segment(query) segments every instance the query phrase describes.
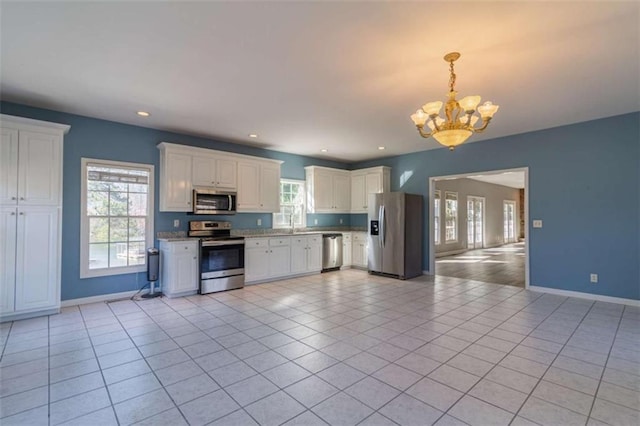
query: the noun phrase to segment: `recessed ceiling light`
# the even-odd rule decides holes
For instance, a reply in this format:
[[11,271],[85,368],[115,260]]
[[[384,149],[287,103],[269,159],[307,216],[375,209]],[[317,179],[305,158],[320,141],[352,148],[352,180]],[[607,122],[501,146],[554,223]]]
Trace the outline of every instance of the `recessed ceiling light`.
[[328,149],[321,149],[320,151],[324,153],[328,152]]
[[137,111],[137,115],[144,117],[149,117],[150,115],[150,113],[145,111]]
[[256,134],[252,134],[254,133],[247,135],[251,138],[256,138],[259,136]]
[[378,146],[378,150],[385,150],[385,147],[383,146]]

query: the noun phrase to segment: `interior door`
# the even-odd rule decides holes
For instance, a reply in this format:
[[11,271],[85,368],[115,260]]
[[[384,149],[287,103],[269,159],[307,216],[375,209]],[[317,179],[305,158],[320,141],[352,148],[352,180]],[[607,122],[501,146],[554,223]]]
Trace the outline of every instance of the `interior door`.
[[504,201],[503,207],[504,215],[504,243],[512,243],[516,241],[515,210],[515,201]]
[[468,196],[467,203],[467,244],[469,249],[476,249],[484,247],[484,208],[485,202],[484,197]]

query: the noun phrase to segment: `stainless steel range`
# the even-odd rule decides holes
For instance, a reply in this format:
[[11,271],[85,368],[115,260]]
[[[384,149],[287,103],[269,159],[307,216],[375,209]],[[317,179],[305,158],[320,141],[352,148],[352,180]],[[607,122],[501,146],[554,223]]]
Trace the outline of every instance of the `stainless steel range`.
[[222,221],[189,221],[189,237],[196,237],[200,239],[200,290],[201,294],[240,288],[244,287],[244,252],[245,244],[244,237],[231,236],[231,223]]

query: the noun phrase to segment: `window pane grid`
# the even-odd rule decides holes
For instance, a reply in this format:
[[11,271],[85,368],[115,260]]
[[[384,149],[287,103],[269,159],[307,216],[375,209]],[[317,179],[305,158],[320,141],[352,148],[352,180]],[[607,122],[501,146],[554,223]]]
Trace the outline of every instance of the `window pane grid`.
[[453,242],[457,241],[457,230],[458,208],[458,200],[457,193],[453,192],[445,192],[445,242]]
[[146,263],[145,247],[148,218],[148,187],[150,176],[149,170],[139,170],[116,167],[108,167],[92,164],[87,164],[87,217],[89,224],[89,270],[142,265]]
[[434,225],[435,243],[436,245],[440,244],[441,239],[440,234],[441,233],[440,226],[440,212],[441,208],[440,191],[436,189],[434,196]]
[[291,228],[291,218],[293,218],[293,227],[305,227],[304,182],[301,182],[282,180],[280,186],[280,213],[273,213],[273,226],[279,228]]

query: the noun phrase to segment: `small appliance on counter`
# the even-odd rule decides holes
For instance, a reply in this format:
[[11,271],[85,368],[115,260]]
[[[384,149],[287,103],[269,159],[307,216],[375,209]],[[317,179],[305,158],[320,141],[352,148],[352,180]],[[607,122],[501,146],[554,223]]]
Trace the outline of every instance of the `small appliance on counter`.
[[244,287],[245,280],[244,269],[244,252],[245,244],[244,237],[236,236],[231,236],[231,223],[223,221],[190,221],[188,236],[200,238],[200,294],[204,294]]
[[342,233],[324,233],[322,236],[322,247],[323,251],[322,260],[322,272],[326,272],[334,270],[339,270],[343,263],[343,248]]
[[389,192],[369,195],[368,221],[369,225],[368,236],[368,269],[370,273],[391,276],[402,279],[407,279],[422,275],[422,219],[423,200],[421,195],[416,195],[399,192]]

